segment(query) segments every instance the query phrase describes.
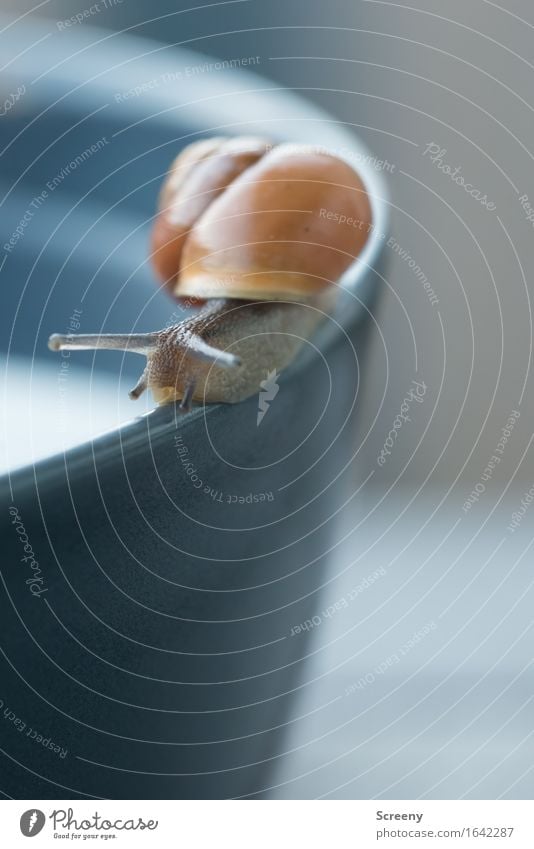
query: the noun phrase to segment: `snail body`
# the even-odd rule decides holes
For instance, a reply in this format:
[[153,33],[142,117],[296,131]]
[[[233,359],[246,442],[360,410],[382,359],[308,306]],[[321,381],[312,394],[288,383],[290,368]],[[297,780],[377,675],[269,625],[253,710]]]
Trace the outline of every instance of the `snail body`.
[[[172,327],[150,334],[51,336],[50,348],[114,348],[146,354],[147,366],[130,396],[136,398],[148,387],[159,404],[181,400],[182,409],[189,409],[192,401],[237,403],[257,391],[268,370],[283,370],[335,304],[339,278],[362,249],[371,227],[371,208],[365,187],[357,173],[344,160],[303,145],[281,144],[273,147],[260,138],[246,137],[234,139],[212,138],[191,144],[175,159],[162,189],[152,237],[152,264],[159,278],[174,297],[202,307],[195,315]],[[362,222],[359,228],[338,223],[340,219]]]

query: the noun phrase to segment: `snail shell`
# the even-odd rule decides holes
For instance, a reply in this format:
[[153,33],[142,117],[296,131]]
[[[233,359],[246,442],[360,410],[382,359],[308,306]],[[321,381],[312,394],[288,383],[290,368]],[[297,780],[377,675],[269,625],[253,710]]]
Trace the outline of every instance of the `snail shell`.
[[[209,298],[224,297],[252,300],[307,300],[336,283],[361,250],[368,237],[372,216],[368,194],[360,177],[348,163],[330,154],[300,145],[283,144],[273,147],[261,139],[247,138],[236,140],[208,140],[191,146],[175,160],[160,200],[160,209],[153,236],[153,263],[159,275],[177,297]],[[341,222],[358,222],[359,226],[349,226]]]

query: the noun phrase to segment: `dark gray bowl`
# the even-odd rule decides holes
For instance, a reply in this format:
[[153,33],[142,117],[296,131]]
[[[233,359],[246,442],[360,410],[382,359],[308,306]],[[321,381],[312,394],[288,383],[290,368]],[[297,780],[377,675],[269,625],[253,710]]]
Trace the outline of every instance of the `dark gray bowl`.
[[[151,43],[79,27],[66,39],[44,37],[45,24],[13,26],[3,44],[4,89],[27,91],[1,123],[4,230],[9,238],[32,201],[75,156],[104,137],[100,150],[72,169],[49,195],[11,251],[4,251],[1,322],[7,353],[52,359],[45,345],[50,332],[64,329],[74,308],[83,303],[83,330],[149,330],[164,325],[174,306],[155,286],[146,262],[147,236],[161,176],[180,147],[203,134],[251,132],[327,145],[358,163],[373,200],[375,231],[362,258],[344,277],[346,292],[335,315],[280,380],[280,390],[260,428],[257,424],[258,397],[238,405],[209,407],[180,418],[174,407],[161,408],[89,443],[16,471],[2,481],[4,521],[1,606],[2,638],[1,748],[5,767],[1,790],[16,798],[220,798],[265,794],[306,656],[306,628],[296,628],[314,615],[334,539],[336,513],[349,495],[354,469],[354,427],[370,304],[378,285],[381,238],[386,229],[384,191],[357,138],[310,104],[239,68],[153,85],[149,92],[118,101],[116,95],[173,72],[214,60]],[[125,373],[116,391],[123,392],[140,371],[135,356],[80,354],[93,369]]]

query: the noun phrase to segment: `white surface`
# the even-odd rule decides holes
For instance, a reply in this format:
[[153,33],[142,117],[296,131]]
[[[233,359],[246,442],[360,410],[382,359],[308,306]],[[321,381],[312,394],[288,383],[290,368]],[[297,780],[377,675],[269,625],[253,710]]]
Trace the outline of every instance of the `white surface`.
[[[153,405],[149,394],[135,402],[128,400],[126,381],[119,382],[119,377],[78,367],[72,358],[66,360],[58,356],[57,363],[45,363],[27,358],[12,356],[8,359],[0,358],[0,371],[3,377],[2,436],[0,447],[0,472],[5,472],[39,460],[89,440],[151,409]],[[67,361],[68,368],[61,367]]]

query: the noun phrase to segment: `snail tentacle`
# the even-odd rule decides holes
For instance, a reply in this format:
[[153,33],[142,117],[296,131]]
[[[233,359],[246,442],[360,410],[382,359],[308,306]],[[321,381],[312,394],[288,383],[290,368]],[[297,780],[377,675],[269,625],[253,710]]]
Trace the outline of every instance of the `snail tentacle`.
[[66,350],[88,350],[101,349],[131,351],[145,355],[157,346],[160,333],[130,334],[72,334],[64,335],[55,333],[50,336],[48,342],[49,349],[53,351]]
[[145,368],[139,379],[137,383],[128,393],[131,400],[136,400],[148,389],[149,381],[148,369]]
[[180,411],[186,412],[190,412],[192,407],[192,402],[196,385],[196,381],[191,380],[187,382],[183,396],[179,406]]
[[[188,353],[193,357],[197,359],[215,363],[219,366],[225,368],[235,368],[241,364],[241,360],[239,356],[212,346],[207,343],[198,335],[191,335],[188,340]],[[183,339],[179,338],[175,341],[178,347],[182,347],[183,343]]]

